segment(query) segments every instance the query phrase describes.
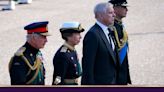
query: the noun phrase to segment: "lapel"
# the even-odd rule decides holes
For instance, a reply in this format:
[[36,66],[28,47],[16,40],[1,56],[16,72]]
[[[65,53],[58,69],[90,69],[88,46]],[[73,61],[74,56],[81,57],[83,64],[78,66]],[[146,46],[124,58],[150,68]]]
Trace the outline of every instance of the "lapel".
[[106,36],[101,28],[98,24],[95,24],[95,26],[96,26],[98,30],[97,31],[99,35],[100,33],[100,36],[104,42],[110,55],[111,55],[113,59],[115,64],[116,64],[116,58],[112,49],[106,37]]

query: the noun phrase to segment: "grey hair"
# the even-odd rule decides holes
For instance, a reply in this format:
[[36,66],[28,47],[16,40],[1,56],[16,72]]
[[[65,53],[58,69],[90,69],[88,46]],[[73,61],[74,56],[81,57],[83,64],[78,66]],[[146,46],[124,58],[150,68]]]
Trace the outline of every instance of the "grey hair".
[[28,42],[29,41],[30,41],[32,37],[39,37],[39,34],[35,33],[31,33],[33,34],[27,34],[26,38]]
[[104,3],[100,3],[96,5],[94,9],[94,13],[95,15],[100,14],[106,13],[106,12],[109,7],[113,7],[112,4],[103,2]]

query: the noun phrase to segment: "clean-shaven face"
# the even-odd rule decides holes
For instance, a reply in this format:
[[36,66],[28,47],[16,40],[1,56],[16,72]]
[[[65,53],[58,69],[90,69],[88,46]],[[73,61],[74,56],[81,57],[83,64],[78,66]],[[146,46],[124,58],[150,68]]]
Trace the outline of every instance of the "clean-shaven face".
[[103,16],[103,20],[106,25],[108,26],[114,23],[114,19],[115,15],[113,7],[111,6],[112,7],[108,7],[108,8],[104,14],[101,16]]
[[68,37],[68,41],[73,45],[77,45],[80,41],[81,37],[80,33],[72,33],[72,36]]
[[126,6],[115,6],[114,8],[116,16],[121,18],[126,17],[127,13],[128,10]]
[[35,36],[34,39],[33,39],[35,44],[35,48],[40,49],[40,48],[44,48],[45,45],[47,41],[47,37],[46,36],[38,35],[39,36]]

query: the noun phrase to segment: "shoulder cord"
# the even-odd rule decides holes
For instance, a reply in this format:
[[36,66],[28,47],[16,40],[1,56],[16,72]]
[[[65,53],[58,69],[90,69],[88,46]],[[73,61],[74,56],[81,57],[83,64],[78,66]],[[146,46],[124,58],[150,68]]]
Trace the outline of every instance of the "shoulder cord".
[[[27,74],[28,76],[30,74],[31,70],[36,70],[36,71],[33,77],[27,82],[25,83],[28,84],[29,84],[36,78],[39,71],[40,70],[41,62],[39,58],[38,59],[37,57],[35,62],[36,62],[32,67],[31,65],[28,61],[26,57],[23,55],[21,55],[21,57],[29,67],[30,68]],[[9,65],[9,72],[10,72],[12,61],[13,63],[13,56],[10,60]]]
[[115,27],[113,27],[113,29],[116,39],[117,45],[118,43],[119,51],[123,46],[124,48],[124,46],[128,40],[128,38],[127,34],[125,30],[123,30],[123,37],[120,42],[120,40],[119,40],[117,31]]
[[[35,60],[36,64],[35,62],[34,66],[30,66],[32,65],[30,64],[25,56],[21,56],[29,67],[30,67],[29,71],[34,70],[36,70],[35,74],[34,75],[30,80],[25,83],[28,84],[29,84],[33,82],[37,76],[40,69],[41,62],[39,58],[36,58],[36,62]],[[27,75],[31,73],[29,72],[28,72]],[[30,70],[30,69],[31,69],[32,70]]]

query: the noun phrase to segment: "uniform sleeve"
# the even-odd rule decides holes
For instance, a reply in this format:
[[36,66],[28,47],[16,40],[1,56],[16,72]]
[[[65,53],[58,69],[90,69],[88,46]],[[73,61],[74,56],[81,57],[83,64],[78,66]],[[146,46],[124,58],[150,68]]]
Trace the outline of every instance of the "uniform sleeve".
[[59,85],[62,84],[60,85],[64,84],[64,80],[67,70],[68,66],[68,62],[69,62],[65,53],[60,53],[58,57],[54,57],[53,61],[54,63],[54,72],[55,70],[54,74],[53,78],[54,76],[53,81],[53,86],[55,83],[54,82],[56,78],[56,77],[60,77],[61,79],[61,83],[60,81]]
[[[127,71],[128,69],[127,73],[128,71],[127,75],[128,73],[127,78],[128,76],[127,80],[128,78],[128,83],[131,84],[132,84],[131,81],[130,73],[129,66],[129,61],[128,63],[129,60],[127,60]],[[126,56],[127,58],[128,59],[128,56]]]
[[98,45],[98,41],[96,36],[97,35],[92,32],[88,32],[85,37],[83,41],[83,51],[82,66],[82,71],[83,71],[81,83],[83,85],[89,85],[94,84],[94,73],[93,75],[94,71],[94,65],[97,51]]
[[11,84],[12,85],[22,85],[26,84],[26,73],[25,64],[22,58],[20,57],[15,57],[12,62],[12,65],[10,69]]

